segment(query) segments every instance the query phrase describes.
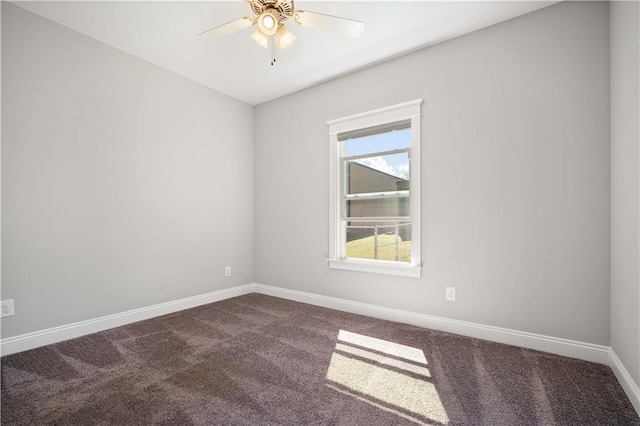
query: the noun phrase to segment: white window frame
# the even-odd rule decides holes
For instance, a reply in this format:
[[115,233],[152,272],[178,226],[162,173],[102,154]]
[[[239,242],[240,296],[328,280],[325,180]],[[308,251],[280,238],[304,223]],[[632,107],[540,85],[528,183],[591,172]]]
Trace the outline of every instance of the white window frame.
[[[329,257],[328,262],[329,268],[354,271],[394,275],[419,278],[421,274],[421,199],[420,180],[421,110],[422,98],[408,102],[328,121],[329,131],[329,152],[330,156],[329,167],[329,216],[330,220]],[[412,143],[410,161],[410,215],[412,234],[411,263],[404,262],[381,260],[345,258],[346,240],[343,213],[342,193],[344,182],[341,164],[342,151],[341,153],[342,142],[338,142],[338,134],[401,121],[411,119]]]

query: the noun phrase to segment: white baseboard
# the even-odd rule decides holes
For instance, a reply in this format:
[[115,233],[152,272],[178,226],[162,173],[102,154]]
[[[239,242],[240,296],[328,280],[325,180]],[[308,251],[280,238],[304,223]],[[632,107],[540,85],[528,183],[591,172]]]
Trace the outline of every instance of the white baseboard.
[[640,387],[635,382],[612,348],[609,349],[609,366],[610,366],[621,385],[634,407],[639,416],[640,414]]
[[8,338],[0,340],[0,354],[3,356],[51,344],[143,320],[226,299],[251,293],[254,291],[254,284],[245,285],[163,303],[84,321],[74,323]]
[[603,364],[609,364],[609,347],[605,346],[508,329],[429,315],[368,304],[292,290],[259,284],[254,284],[255,292],[305,303],[387,320],[404,323],[481,339],[518,346]]

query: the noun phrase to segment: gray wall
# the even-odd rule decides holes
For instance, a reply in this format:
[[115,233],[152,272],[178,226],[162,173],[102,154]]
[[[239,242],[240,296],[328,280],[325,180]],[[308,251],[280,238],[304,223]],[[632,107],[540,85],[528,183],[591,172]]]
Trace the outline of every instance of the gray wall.
[[[565,2],[331,81],[256,107],[255,157],[255,275],[259,283],[401,309],[605,345],[609,344],[610,222],[609,99],[609,20],[607,3],[595,2],[579,3]],[[421,280],[328,269],[328,141],[326,120],[424,97],[422,127],[422,211],[423,275]],[[457,303],[445,302],[445,286],[457,286]]]
[[640,86],[640,2],[611,2],[611,172],[611,346],[636,382],[640,386],[640,172],[640,110],[639,106]]
[[[14,299],[16,315],[2,320],[3,338],[253,282],[253,108],[249,106],[13,6],[2,1],[2,299]],[[232,265],[234,276],[224,279],[224,265]]]

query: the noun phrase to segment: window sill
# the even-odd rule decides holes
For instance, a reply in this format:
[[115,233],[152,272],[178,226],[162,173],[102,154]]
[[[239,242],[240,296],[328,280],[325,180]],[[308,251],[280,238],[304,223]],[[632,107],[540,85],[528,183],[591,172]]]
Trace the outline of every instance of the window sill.
[[400,264],[396,262],[358,260],[348,259],[328,259],[329,269],[336,269],[363,272],[383,274],[416,278],[420,278],[421,274],[421,267],[419,266],[408,264]]

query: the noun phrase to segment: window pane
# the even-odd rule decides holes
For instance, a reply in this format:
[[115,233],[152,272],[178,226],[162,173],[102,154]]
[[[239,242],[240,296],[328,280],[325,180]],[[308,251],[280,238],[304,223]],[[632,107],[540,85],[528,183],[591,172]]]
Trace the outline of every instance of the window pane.
[[402,153],[380,156],[375,156],[356,159],[347,161],[345,173],[346,185],[347,194],[354,194],[378,192],[387,192],[409,190],[409,152],[402,152]]
[[351,139],[345,141],[345,156],[348,157],[356,155],[360,155],[370,153],[389,151],[399,149],[410,148],[412,143],[412,138],[411,129],[398,130],[390,132],[381,133],[369,136]]
[[411,222],[381,223],[360,222],[352,221],[347,223],[346,230],[346,258],[374,259],[407,262],[411,261]]
[[345,213],[347,218],[382,217],[397,217],[410,216],[409,201],[409,197],[389,197],[391,198],[356,200],[347,200]]

